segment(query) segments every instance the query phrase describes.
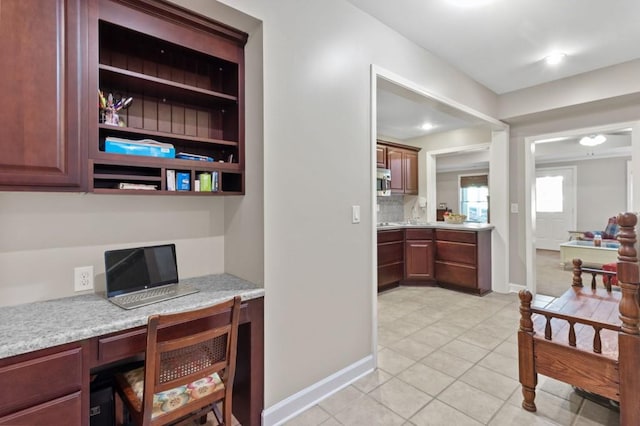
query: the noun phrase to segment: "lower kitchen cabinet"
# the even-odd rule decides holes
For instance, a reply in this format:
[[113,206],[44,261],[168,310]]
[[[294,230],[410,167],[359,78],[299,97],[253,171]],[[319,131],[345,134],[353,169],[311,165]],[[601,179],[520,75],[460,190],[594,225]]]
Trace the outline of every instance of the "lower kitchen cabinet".
[[478,230],[462,230],[446,228],[428,228],[409,227],[405,228],[378,231],[377,253],[378,265],[378,291],[404,284],[411,285],[436,285],[466,291],[482,295],[491,291],[491,228]]
[[411,283],[426,281],[426,282],[433,281],[434,277],[434,269],[433,265],[434,259],[433,229],[406,229],[405,240],[405,275],[404,280]]
[[377,242],[378,280],[378,291],[399,285],[404,276],[404,230],[386,230],[377,232],[378,241]]
[[79,344],[71,344],[44,350],[0,360],[0,386],[4,391],[0,403],[0,425],[28,424],[33,425],[49,425],[64,420],[63,424],[76,425],[88,425],[89,413],[82,413],[83,398],[88,398],[88,377],[83,372],[84,348]]
[[439,285],[461,288],[481,295],[491,291],[491,230],[477,231],[462,231],[446,229],[435,229],[435,277]]

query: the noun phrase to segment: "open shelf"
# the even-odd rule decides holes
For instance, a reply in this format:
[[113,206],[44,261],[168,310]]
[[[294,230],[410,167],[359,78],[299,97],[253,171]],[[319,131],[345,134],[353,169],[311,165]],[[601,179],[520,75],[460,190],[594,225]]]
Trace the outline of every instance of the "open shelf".
[[154,97],[161,97],[166,100],[208,107],[212,102],[229,103],[237,103],[237,97],[180,83],[173,82],[168,80],[106,65],[101,64],[99,67],[101,84],[110,87],[119,87],[128,92],[135,90]]
[[[98,48],[95,58],[95,84],[107,99],[110,93],[114,101],[131,97],[134,101],[125,109],[99,113],[89,150],[89,187],[93,192],[114,194],[217,195],[244,195],[244,45],[247,35],[198,16],[189,17],[182,9],[163,4],[161,14],[145,0],[128,0],[124,3],[116,0],[98,0],[99,5],[96,16]],[[133,141],[148,139],[173,145],[176,154],[182,152],[214,158],[213,162],[109,153],[105,152],[105,140],[110,136]],[[167,176],[170,171],[186,173],[189,177],[190,191],[168,191]],[[217,191],[194,192],[196,180],[203,172],[217,178]],[[154,185],[157,190],[119,189],[121,183]]]

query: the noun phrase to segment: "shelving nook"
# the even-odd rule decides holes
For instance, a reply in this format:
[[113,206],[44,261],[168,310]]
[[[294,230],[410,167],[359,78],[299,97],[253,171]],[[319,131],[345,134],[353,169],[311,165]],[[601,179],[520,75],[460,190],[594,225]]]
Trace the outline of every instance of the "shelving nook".
[[[244,47],[248,35],[225,25],[164,2],[144,0],[99,0],[96,13],[97,45],[93,82],[98,89],[94,95],[98,106],[99,91],[115,100],[133,98],[131,105],[118,111],[117,124],[104,123],[96,107],[94,128],[90,132],[89,161],[89,189],[97,193],[128,193],[192,195],[244,195]],[[214,159],[203,161],[105,152],[105,138],[119,138],[137,141],[150,140],[173,145],[176,153],[187,153]],[[167,182],[167,171],[187,173],[189,177],[189,190],[175,191]],[[196,181],[201,173],[210,173],[216,182],[211,191],[196,192]],[[121,189],[122,183],[152,186],[155,190]]]

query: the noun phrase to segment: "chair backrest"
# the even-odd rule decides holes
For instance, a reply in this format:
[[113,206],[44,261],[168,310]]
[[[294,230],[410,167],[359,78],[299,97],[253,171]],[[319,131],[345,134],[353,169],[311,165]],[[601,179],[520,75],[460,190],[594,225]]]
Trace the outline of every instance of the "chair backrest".
[[223,398],[231,398],[235,371],[240,302],[239,297],[205,308],[174,314],[150,316],[148,322],[143,399],[143,412],[146,419],[151,419],[155,394],[182,386],[186,386],[211,375],[217,372],[224,386],[212,393],[204,395],[162,416],[164,422],[180,418],[200,408],[205,407]]

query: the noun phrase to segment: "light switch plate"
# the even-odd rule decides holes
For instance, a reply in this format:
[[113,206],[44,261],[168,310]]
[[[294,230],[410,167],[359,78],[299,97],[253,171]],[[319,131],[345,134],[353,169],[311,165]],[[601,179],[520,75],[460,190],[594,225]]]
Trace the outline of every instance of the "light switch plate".
[[360,207],[359,205],[356,205],[352,206],[352,222],[353,224],[357,224],[360,223]]
[[519,211],[519,207],[517,203],[511,203],[511,213],[518,213]]

